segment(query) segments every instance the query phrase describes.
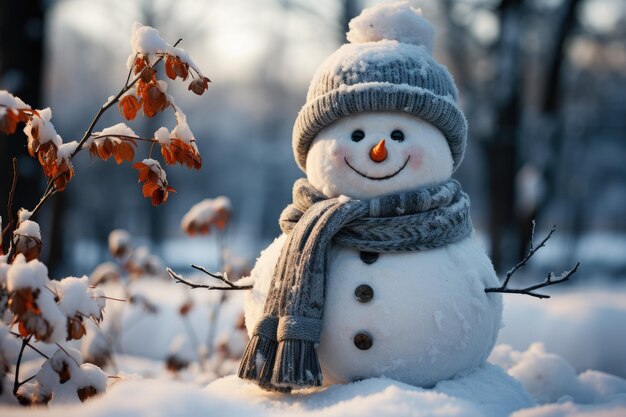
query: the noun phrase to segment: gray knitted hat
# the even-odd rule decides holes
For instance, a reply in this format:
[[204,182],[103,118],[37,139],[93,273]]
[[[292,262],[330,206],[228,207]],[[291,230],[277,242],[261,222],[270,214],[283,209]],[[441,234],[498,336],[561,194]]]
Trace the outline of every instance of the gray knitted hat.
[[348,42],[328,57],[315,74],[309,88],[306,102],[297,116],[293,131],[293,149],[297,164],[304,172],[308,152],[315,136],[324,128],[343,117],[355,113],[371,111],[397,111],[406,112],[426,120],[440,129],[448,141],[451,151],[455,170],[462,161],[466,145],[467,121],[456,103],[457,90],[452,77],[445,66],[438,64],[432,57],[434,27],[421,16],[421,10],[410,7],[408,1],[391,4],[382,4],[365,10],[349,23]]

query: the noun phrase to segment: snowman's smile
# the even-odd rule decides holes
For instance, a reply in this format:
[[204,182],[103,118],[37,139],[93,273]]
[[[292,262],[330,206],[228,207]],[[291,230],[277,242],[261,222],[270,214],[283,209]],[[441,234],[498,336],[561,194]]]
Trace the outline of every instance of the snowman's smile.
[[344,157],[344,159],[347,165],[355,172],[362,177],[372,180],[384,180],[389,179],[395,176],[401,172],[407,165],[409,161],[410,157],[410,155],[409,155],[402,166],[401,167],[391,174],[383,176],[376,177],[374,176],[370,176],[361,172],[354,167],[350,164],[346,157]]

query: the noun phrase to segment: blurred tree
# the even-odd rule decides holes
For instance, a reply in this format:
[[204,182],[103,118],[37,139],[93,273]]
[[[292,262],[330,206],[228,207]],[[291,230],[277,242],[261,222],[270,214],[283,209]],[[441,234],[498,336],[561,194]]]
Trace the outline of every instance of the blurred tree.
[[[32,106],[40,108],[42,95],[42,69],[44,57],[44,48],[45,18],[48,2],[39,0],[25,0],[21,1],[0,1],[0,88],[8,90]],[[40,194],[41,178],[39,170],[34,167],[26,149],[23,131],[19,130],[11,137],[2,137],[0,143],[0,212],[5,224],[9,217],[7,211],[7,199],[11,183],[12,171],[12,157],[18,157],[19,181],[13,203],[13,211],[20,207],[34,207]]]
[[[558,23],[554,30],[554,41],[547,57],[547,64],[544,71],[542,91],[539,106],[539,112],[547,128],[542,129],[545,137],[540,139],[549,144],[550,160],[554,160],[563,153],[562,146],[563,140],[562,117],[562,87],[563,67],[566,60],[566,41],[577,24],[577,10],[580,0],[565,0],[557,13]],[[542,195],[535,205],[524,210],[517,210],[518,250],[518,258],[523,257],[531,238],[531,222],[543,212],[550,200],[546,197],[554,194],[557,184],[557,164],[552,161],[546,161],[540,172],[547,189],[542,191]],[[574,231],[574,237],[578,234]]]
[[340,17],[339,15],[340,24],[339,43],[340,45],[346,42],[346,34],[349,28],[348,25],[351,20],[360,13],[362,6],[359,0],[342,0],[340,3]]
[[[467,111],[469,120],[486,114],[489,121],[487,128],[471,125],[471,134],[480,140],[486,157],[489,212],[488,225],[492,259],[496,270],[512,262],[524,252],[529,241],[530,221],[541,214],[549,201],[550,189],[540,194],[537,190],[519,188],[532,188],[547,182],[552,188],[556,187],[555,162],[561,151],[561,131],[558,127],[562,104],[560,97],[567,40],[576,24],[576,10],[580,0],[564,0],[558,7],[557,13],[549,14],[538,3],[519,0],[487,0],[471,3],[460,1],[447,0],[442,3],[448,28],[447,45],[459,88],[464,90]],[[533,94],[539,95],[538,113],[542,116],[542,128],[539,137],[524,137],[524,118],[531,110],[528,97]],[[481,24],[475,16],[485,11],[497,19],[497,37],[492,44],[478,39],[476,27]],[[522,171],[522,150],[542,142],[551,144],[541,166],[526,165]],[[531,24],[543,24],[551,42],[542,42],[535,49],[528,44],[528,33],[535,28]],[[543,80],[537,94],[535,86],[538,76],[526,71],[539,61],[539,78]],[[486,61],[487,76],[477,69]],[[529,194],[537,201],[519,201]]]
[[502,0],[497,10],[500,24],[500,35],[495,51],[495,62],[497,74],[493,88],[494,94],[492,98],[495,109],[495,126],[492,130],[492,136],[484,142],[488,162],[489,194],[489,231],[491,243],[491,256],[496,269],[502,266],[506,242],[505,237],[514,233],[515,217],[515,176],[518,169],[517,157],[518,153],[522,98],[522,55],[521,44],[525,9],[522,0]]

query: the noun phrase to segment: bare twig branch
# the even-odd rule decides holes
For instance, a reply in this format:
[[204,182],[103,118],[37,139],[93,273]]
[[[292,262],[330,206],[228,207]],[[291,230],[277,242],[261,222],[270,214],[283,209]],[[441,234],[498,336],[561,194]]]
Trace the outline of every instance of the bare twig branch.
[[75,358],[71,355],[69,353],[64,347],[59,344],[60,343],[55,342],[55,345],[67,355],[79,368],[81,364],[79,364]]
[[18,356],[16,364],[16,369],[14,378],[13,395],[16,396],[19,388],[24,382],[19,382],[19,377],[20,367],[25,347],[27,346],[32,336],[32,334],[26,338],[22,339],[22,344]]
[[538,289],[568,281],[571,276],[576,272],[580,264],[580,261],[572,268],[563,272],[557,277],[551,271],[545,280],[541,283],[519,289],[508,288],[509,281],[515,273],[529,261],[534,254],[546,244],[556,230],[556,226],[553,226],[547,236],[535,248],[534,243],[535,222],[533,219],[531,229],[531,236],[528,254],[511,269],[507,272],[505,280],[500,287],[485,288],[485,293],[493,292],[506,293],[523,294],[532,296],[537,298],[544,299],[550,298],[549,295],[532,292]]
[[[8,221],[6,227],[2,230],[0,230],[0,254],[4,254],[4,249],[3,244],[4,240],[4,236],[8,233],[9,237],[9,248],[8,253],[9,255],[7,259],[11,259],[14,251],[15,251],[13,241],[14,222],[13,215],[13,202],[17,181],[18,176],[17,163],[17,159],[14,157],[12,161],[13,165],[13,178],[7,202],[7,207]],[[1,227],[1,221],[0,223],[0,229]]]
[[183,315],[181,318],[184,325],[190,342],[193,347],[194,352],[198,360],[198,364],[203,372],[205,368],[205,359],[199,350],[200,345],[195,331],[187,315]]
[[97,298],[101,298],[109,300],[117,301],[122,302],[126,302],[129,300],[123,299],[107,296],[98,296],[100,297],[96,297],[93,299]]
[[[49,357],[38,349],[28,342],[26,342],[26,345],[46,359],[49,359]],[[22,338],[22,336],[18,333],[11,331],[10,333],[14,336],[18,338]],[[24,341],[24,339],[21,340]]]
[[159,141],[158,140],[153,138],[150,139],[137,136],[124,135],[116,134],[111,134],[107,135],[103,135],[93,136],[93,139],[113,138],[117,138],[123,140],[132,140],[148,142],[154,143]]
[[20,386],[29,382],[34,379],[37,375],[38,374],[33,374],[33,375],[24,380],[19,383]]
[[7,206],[8,222],[6,228],[2,232],[1,238],[3,239],[5,234],[7,231],[11,237],[12,234],[14,221],[13,216],[13,202],[17,183],[18,175],[17,162],[17,158],[14,157],[12,160],[13,172],[13,177],[12,182],[7,201]]
[[[131,65],[128,72],[126,81],[125,82],[124,86],[128,88],[128,84],[132,75],[132,72],[134,68],[134,65]],[[133,64],[134,64],[139,54],[137,52],[133,60]]]
[[203,284],[197,284],[186,280],[180,275],[176,273],[171,269],[167,267],[167,271],[172,278],[178,283],[181,283],[193,289],[198,288],[203,288],[209,290],[221,290],[225,291],[232,290],[248,290],[252,288],[252,285],[243,285],[239,286],[227,280],[221,275],[215,274],[210,273],[201,267],[197,267],[192,265],[194,268],[198,269],[219,280],[228,284],[230,286],[215,286]]
[[[54,195],[58,192],[58,190],[52,186],[53,187],[49,187],[33,210],[31,212],[31,218],[33,218],[35,214],[37,214],[45,203]],[[61,175],[60,173],[59,176]]]

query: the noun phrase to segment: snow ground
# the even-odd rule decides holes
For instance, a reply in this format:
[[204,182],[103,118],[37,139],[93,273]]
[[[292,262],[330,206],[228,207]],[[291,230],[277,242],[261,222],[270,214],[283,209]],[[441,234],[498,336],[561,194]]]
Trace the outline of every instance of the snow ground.
[[[206,340],[208,318],[217,294],[191,290],[170,281],[141,279],[130,285],[130,293],[143,295],[159,308],[156,314],[146,314],[140,307],[109,301],[106,316],[120,315],[125,330],[120,338],[115,364],[121,379],[109,378],[109,392],[82,404],[29,409],[0,407],[0,416],[61,416],[182,416],[205,415],[234,416],[402,416],[497,416],[530,417],[595,416],[620,417],[626,415],[626,380],[597,369],[624,376],[626,343],[623,327],[626,322],[626,286],[600,288],[569,285],[549,300],[537,300],[519,296],[506,296],[504,323],[499,342],[490,358],[492,364],[455,380],[441,382],[434,389],[426,390],[386,379],[371,379],[345,385],[336,385],[313,392],[300,392],[290,396],[262,391],[257,386],[232,376],[236,369],[236,361],[216,373],[200,371],[196,364],[176,374],[166,370],[164,361],[175,338],[185,333],[181,317],[177,312],[180,305],[190,299],[195,303],[189,317],[199,340]],[[224,339],[241,311],[241,295],[233,294],[225,303],[220,313],[216,340]],[[23,368],[25,377],[35,372],[42,361],[31,355]],[[108,284],[102,287],[108,296],[123,296],[120,288]],[[114,370],[107,366],[106,371],[113,375]],[[229,376],[214,380],[220,374]]]
[[[606,374],[591,372],[578,377],[581,381],[579,395],[587,396],[587,403],[581,404],[573,401],[582,399],[564,394],[571,385],[554,385],[561,396],[558,402],[545,405],[537,405],[516,380],[512,378],[496,365],[488,365],[470,374],[452,381],[444,381],[431,390],[425,390],[390,380],[374,378],[345,385],[336,385],[313,392],[299,392],[293,395],[267,393],[255,385],[230,376],[216,380],[204,388],[193,383],[160,379],[129,378],[114,384],[106,394],[80,405],[27,409],[0,409],[3,415],[54,416],[64,417],[93,416],[189,416],[200,415],[278,417],[297,416],[417,416],[496,417],[510,415],[514,417],[600,416],[611,417],[623,416],[626,411],[626,381]],[[528,367],[539,362],[526,358],[527,363],[521,362],[518,366]],[[546,380],[550,383],[559,378],[559,374],[551,374]]]

